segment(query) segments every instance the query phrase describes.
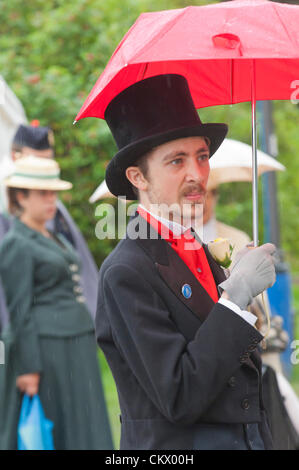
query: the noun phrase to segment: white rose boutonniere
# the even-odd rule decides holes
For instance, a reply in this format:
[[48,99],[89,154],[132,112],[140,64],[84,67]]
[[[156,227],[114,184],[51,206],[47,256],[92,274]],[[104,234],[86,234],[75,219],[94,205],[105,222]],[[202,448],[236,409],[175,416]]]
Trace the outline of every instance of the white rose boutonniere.
[[210,253],[216,262],[221,266],[225,268],[228,268],[231,264],[232,260],[231,259],[232,252],[234,247],[231,245],[229,239],[223,238],[218,238],[208,243],[208,248]]

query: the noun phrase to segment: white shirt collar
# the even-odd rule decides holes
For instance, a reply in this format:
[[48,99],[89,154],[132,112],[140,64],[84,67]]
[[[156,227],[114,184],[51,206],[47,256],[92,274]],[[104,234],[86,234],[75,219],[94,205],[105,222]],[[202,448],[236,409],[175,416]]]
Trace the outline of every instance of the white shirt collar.
[[189,227],[182,226],[182,225],[176,222],[172,221],[169,220],[159,216],[151,212],[141,204],[138,205],[151,216],[163,224],[176,236],[178,236],[185,232]]

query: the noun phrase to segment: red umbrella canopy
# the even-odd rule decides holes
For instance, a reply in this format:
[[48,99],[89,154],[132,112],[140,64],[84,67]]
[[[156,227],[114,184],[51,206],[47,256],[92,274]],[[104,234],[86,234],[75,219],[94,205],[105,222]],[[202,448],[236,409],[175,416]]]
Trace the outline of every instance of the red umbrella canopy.
[[103,118],[106,107],[113,98],[124,89],[136,82],[152,76],[167,73],[179,73],[187,78],[196,108],[248,101],[252,100],[253,86],[256,100],[279,99],[290,99],[299,81],[299,6],[272,2],[263,0],[237,0],[203,6],[192,6],[182,9],[141,14],[116,49],[105,69],[90,93],[77,116],[76,121],[85,117],[94,117]]

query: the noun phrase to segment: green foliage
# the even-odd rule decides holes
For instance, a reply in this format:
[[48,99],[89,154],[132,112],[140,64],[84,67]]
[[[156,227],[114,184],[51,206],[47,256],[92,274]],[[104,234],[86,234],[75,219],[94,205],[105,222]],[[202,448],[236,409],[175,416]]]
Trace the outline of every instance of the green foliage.
[[[0,22],[1,26],[0,49],[0,72],[24,105],[29,120],[38,118],[42,125],[50,125],[55,132],[56,155],[62,167],[63,177],[74,182],[74,190],[61,196],[80,227],[99,265],[116,243],[108,240],[100,241],[95,237],[94,231],[96,222],[95,209],[87,200],[99,183],[104,179],[105,167],[116,151],[115,145],[105,122],[94,118],[85,119],[73,126],[73,120],[122,37],[142,12],[185,7],[190,3],[185,0],[125,0],[121,2],[114,0],[57,0],[21,2],[17,0],[0,1]],[[298,212],[299,184],[297,177],[299,161],[297,154],[299,139],[297,125],[299,113],[297,107],[288,102],[276,102],[275,107],[275,121],[279,142],[279,159],[289,168],[286,173],[278,175],[279,198],[283,246],[294,269],[299,270]],[[218,208],[219,218],[251,233],[251,189],[249,184],[233,184],[222,187],[220,204]],[[250,109],[249,103],[231,106],[210,108],[200,111],[203,121],[229,122],[230,127],[229,137],[239,139],[249,143],[251,138]],[[195,3],[200,5],[212,2],[201,0]],[[259,237],[262,241],[262,229]]]
[[94,213],[95,207],[88,203],[88,199],[96,187],[104,178],[106,165],[116,151],[116,147],[105,122],[94,118],[80,121],[76,126],[72,125],[75,117],[92,87],[103,70],[118,43],[142,11],[160,10],[182,6],[179,2],[148,0],[126,0],[122,2],[114,0],[50,0],[46,2],[34,0],[29,3],[12,0],[4,5],[0,0],[0,22],[1,26],[0,49],[0,72],[23,104],[29,120],[39,118],[41,125],[50,125],[54,131],[56,156],[62,167],[63,177],[74,183],[74,190],[61,196],[87,240],[99,266],[116,243],[108,240],[99,242],[94,235],[96,220]]

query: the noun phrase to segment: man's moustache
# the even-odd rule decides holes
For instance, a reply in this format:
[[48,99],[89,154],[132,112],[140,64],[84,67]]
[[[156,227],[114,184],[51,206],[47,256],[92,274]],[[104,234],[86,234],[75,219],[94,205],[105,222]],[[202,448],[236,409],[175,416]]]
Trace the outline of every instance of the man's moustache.
[[205,195],[206,193],[206,188],[202,186],[197,185],[193,185],[186,188],[185,187],[182,191],[182,196],[186,196],[192,194],[197,194]]

